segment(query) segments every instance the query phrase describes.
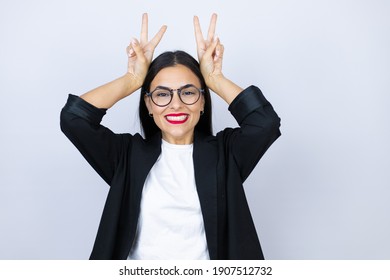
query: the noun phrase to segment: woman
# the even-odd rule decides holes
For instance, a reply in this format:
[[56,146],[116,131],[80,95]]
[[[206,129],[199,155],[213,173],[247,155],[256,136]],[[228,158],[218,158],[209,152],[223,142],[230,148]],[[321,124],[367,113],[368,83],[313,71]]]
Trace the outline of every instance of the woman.
[[[257,87],[251,86],[244,90],[222,75],[223,45],[214,36],[217,18],[215,14],[211,18],[207,39],[203,38],[198,18],[194,16],[194,23],[199,63],[189,55],[180,51],[163,53],[152,62],[153,52],[167,29],[164,25],[150,42],[147,35],[148,19],[144,13],[142,23],[140,42],[133,39],[128,49],[128,70],[125,75],[79,97],[70,95],[61,115],[61,129],[104,180],[111,186],[103,213],[92,253],[92,259],[264,259],[262,251],[245,197],[242,184],[270,145],[279,137],[280,119]],[[145,138],[138,134],[115,134],[100,124],[102,118],[108,109],[118,101],[141,88],[139,112]],[[211,129],[211,102],[209,88],[229,104],[229,109],[241,127],[234,129],[226,129],[213,136]]]

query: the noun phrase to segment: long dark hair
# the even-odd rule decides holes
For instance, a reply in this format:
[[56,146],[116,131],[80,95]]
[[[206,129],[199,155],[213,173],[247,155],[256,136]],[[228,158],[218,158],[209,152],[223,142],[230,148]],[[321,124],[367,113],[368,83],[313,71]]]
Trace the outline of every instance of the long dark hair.
[[150,91],[150,87],[151,83],[160,70],[177,65],[182,65],[188,68],[197,76],[204,91],[204,98],[205,102],[204,109],[204,113],[195,127],[195,129],[208,135],[212,135],[212,110],[210,94],[209,90],[201,73],[199,63],[189,54],[183,51],[169,51],[161,54],[153,60],[149,67],[148,71],[141,89],[139,108],[139,116],[142,130],[146,139],[150,139],[154,135],[161,131],[150,116],[144,100],[145,93]]

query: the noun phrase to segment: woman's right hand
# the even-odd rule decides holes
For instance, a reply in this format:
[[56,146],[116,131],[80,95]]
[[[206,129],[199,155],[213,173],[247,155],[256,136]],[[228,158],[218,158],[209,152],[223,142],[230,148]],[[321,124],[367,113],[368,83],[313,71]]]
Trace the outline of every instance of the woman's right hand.
[[154,51],[157,46],[162,38],[168,26],[163,25],[154,37],[148,42],[148,17],[147,13],[144,13],[142,19],[142,25],[141,30],[140,41],[134,38],[132,39],[130,44],[126,49],[128,57],[128,66],[127,73],[131,75],[133,80],[140,88],[143,83],[146,75],[150,64],[152,60]]
[[131,43],[127,48],[128,60],[128,66],[127,73],[119,78],[106,84],[92,90],[80,96],[83,99],[98,108],[103,108],[107,109],[112,107],[117,102],[139,89],[143,83],[153,56],[153,52],[163,36],[167,28],[166,26],[162,26],[157,34],[153,38],[152,40],[148,41],[148,18],[146,13],[143,14],[140,41],[133,39]]

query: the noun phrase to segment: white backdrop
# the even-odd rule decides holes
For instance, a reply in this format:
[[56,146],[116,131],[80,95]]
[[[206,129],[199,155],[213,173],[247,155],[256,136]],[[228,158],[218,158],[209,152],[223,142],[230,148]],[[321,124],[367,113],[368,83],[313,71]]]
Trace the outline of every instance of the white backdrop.
[[[132,36],[139,36],[142,12],[149,12],[150,33],[155,33],[162,24],[168,24],[168,30],[155,54],[168,50],[181,49],[195,55],[192,17],[197,14],[206,30],[212,11],[219,14],[217,33],[225,47],[224,74],[243,87],[254,83],[261,88],[282,119],[282,135],[268,151],[245,184],[248,198],[266,258],[271,259],[390,259],[390,148],[390,95],[390,2],[383,0],[344,0],[212,1],[208,0],[186,1],[173,0],[155,1],[114,0],[110,1],[82,0],[53,1],[1,0],[0,5],[0,134],[0,259],[88,259],[94,240],[108,188],[60,131],[59,114],[69,92],[78,95],[122,75],[126,69],[125,49]],[[116,132],[138,132],[137,106],[138,93],[111,108],[103,123]],[[214,131],[236,125],[223,101],[214,96]]]

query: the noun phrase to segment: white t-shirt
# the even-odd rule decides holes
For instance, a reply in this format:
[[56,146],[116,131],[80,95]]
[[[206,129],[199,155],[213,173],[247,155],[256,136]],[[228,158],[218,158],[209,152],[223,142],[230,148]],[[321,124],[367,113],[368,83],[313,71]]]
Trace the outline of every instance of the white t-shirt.
[[142,194],[140,213],[136,237],[128,258],[133,259],[209,259],[209,254],[205,235],[204,226],[199,199],[196,188],[194,173],[193,158],[193,145],[175,145],[162,140],[162,150],[158,159],[150,171],[145,182]]

